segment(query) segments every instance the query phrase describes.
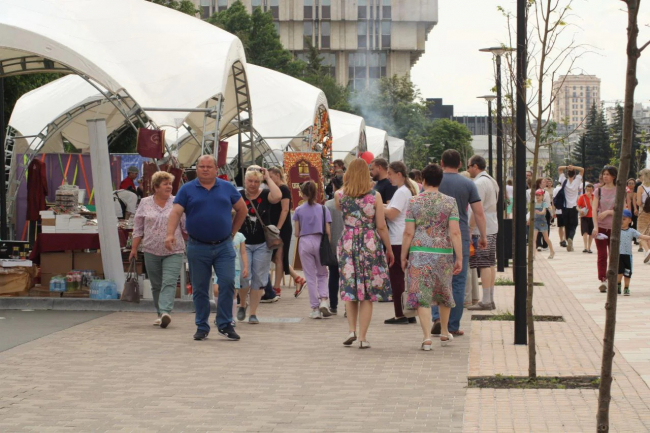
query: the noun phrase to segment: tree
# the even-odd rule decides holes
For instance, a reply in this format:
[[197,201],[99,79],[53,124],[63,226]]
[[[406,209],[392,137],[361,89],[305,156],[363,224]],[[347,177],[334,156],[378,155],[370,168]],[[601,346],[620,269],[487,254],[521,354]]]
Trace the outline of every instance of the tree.
[[[594,104],[591,108],[587,117],[585,133],[585,179],[593,182],[597,181],[602,167],[610,163],[611,154],[610,139],[610,135],[606,123],[603,110],[599,110]],[[581,149],[574,148],[571,155],[573,161],[582,161],[582,156]]]
[[601,379],[599,389],[597,420],[597,429],[600,433],[609,431],[609,406],[611,398],[612,368],[614,353],[617,299],[617,281],[622,214],[625,196],[625,185],[631,162],[634,123],[632,115],[633,111],[635,89],[638,83],[637,76],[637,63],[642,51],[650,45],[650,40],[638,49],[638,17],[641,0],[622,0],[627,6],[628,23],[627,28],[627,64],[626,68],[622,142],[621,147],[620,162],[616,184],[616,195],[610,240],[610,254],[607,275],[608,279],[607,298],[605,305],[606,314],[601,371]]
[[332,109],[356,114],[349,102],[351,93],[349,88],[339,85],[334,77],[329,75],[322,66],[322,59],[317,48],[314,47],[308,39],[305,40],[308,48],[308,54],[303,76],[299,76],[300,79],[322,90],[326,97],[328,102],[328,107]]
[[463,124],[447,119],[436,119],[432,124],[425,129],[424,137],[430,145],[429,150],[429,154],[433,156],[437,155],[439,158],[443,151],[449,149],[456,149],[460,154],[465,163],[475,153],[471,144],[472,140],[471,131]]
[[294,60],[292,54],[283,47],[274,25],[272,16],[270,12],[264,12],[259,8],[254,8],[252,16],[247,10],[242,1],[238,0],[227,9],[213,14],[207,21],[238,37],[244,46],[247,62],[274,70],[295,77],[299,77],[304,74],[305,63],[299,60]]
[[[610,165],[617,165],[620,163],[619,158],[621,146],[623,139],[623,108],[618,102],[615,108],[615,113],[613,121],[609,128],[609,141],[611,152]],[[632,175],[636,175],[645,165],[644,163],[647,155],[645,147],[642,144],[641,133],[638,124],[634,120],[633,125],[632,152],[633,156],[631,168]]]
[[195,7],[192,1],[188,0],[174,1],[176,0],[148,0],[155,4],[159,4],[172,9],[192,16],[196,16],[201,11]]

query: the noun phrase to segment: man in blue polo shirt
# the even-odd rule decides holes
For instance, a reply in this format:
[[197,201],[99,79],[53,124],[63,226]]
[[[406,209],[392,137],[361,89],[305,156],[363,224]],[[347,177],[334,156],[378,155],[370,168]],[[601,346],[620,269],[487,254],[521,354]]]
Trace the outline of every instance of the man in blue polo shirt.
[[[235,263],[236,254],[232,245],[232,238],[238,231],[246,217],[247,209],[241,195],[231,183],[217,178],[217,160],[211,155],[203,155],[197,161],[197,179],[183,185],[174,200],[174,205],[169,217],[165,242],[166,247],[171,250],[175,241],[174,233],[184,211],[186,215],[186,229],[189,235],[187,254],[193,288],[193,300],[195,307],[195,321],[197,329],[193,339],[202,341],[208,336],[210,329],[209,323],[210,303],[209,293],[213,268],[219,282],[220,289],[217,301],[217,314],[216,321],[219,334],[230,340],[240,340],[232,325],[232,308],[234,293]],[[236,214],[233,222],[231,213],[234,207]]]

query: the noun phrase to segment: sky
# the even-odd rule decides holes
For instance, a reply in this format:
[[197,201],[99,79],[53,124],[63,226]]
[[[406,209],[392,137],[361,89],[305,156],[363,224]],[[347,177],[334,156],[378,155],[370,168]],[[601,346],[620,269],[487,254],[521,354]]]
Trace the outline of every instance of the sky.
[[[491,54],[479,52],[480,48],[496,46],[507,40],[507,28],[505,19],[496,6],[501,6],[516,14],[516,2],[512,0],[439,0],[438,23],[429,34],[424,53],[411,71],[412,80],[419,88],[424,98],[443,98],[443,103],[454,105],[454,115],[484,115],[487,111],[486,104],[476,96],[489,94],[494,84],[492,58]],[[601,79],[601,99],[608,101],[622,100],[624,96],[626,57],[626,37],[627,15],[624,3],[620,0],[574,0],[571,7],[572,15],[567,20],[571,26],[567,35],[574,37],[577,43],[589,46],[588,51],[577,62],[574,67],[586,74],[595,75]],[[636,101],[650,106],[650,47],[639,58],[637,72],[639,83],[636,89]],[[642,3],[639,19],[639,47],[650,39],[650,4]],[[565,5],[568,0],[559,0]]]

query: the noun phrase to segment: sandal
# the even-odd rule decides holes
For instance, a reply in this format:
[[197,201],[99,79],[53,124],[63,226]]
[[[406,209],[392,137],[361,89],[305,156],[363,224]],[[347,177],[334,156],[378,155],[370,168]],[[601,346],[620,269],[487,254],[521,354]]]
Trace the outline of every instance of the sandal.
[[[431,351],[432,345],[431,339],[426,339],[422,342],[421,346],[421,350],[427,351]],[[429,342],[428,343],[428,344],[425,343]]]
[[450,333],[446,335],[441,335],[440,338],[441,345],[442,347],[446,347],[447,346],[449,342],[453,341],[453,335]]
[[351,332],[348,336],[348,337],[343,343],[343,345],[348,346],[350,346],[353,342],[357,340],[356,333],[357,332]]
[[297,277],[299,278],[295,279],[296,285],[297,286],[294,294],[294,298],[295,296],[296,298],[301,294],[306,283],[306,280],[302,277]]

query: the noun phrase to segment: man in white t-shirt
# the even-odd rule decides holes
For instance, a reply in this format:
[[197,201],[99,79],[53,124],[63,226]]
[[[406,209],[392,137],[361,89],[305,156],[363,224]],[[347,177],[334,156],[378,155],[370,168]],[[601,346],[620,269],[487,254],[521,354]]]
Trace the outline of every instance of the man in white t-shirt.
[[130,216],[136,212],[137,202],[138,198],[136,193],[132,192],[129,190],[124,189],[115,191],[113,195],[114,205],[115,212],[118,219],[124,219],[128,220]]
[[[473,179],[478,191],[484,211],[486,220],[486,231],[488,247],[484,249],[475,248],[475,254],[469,258],[469,265],[471,269],[479,269],[483,293],[482,299],[478,304],[468,307],[468,310],[492,310],[496,308],[493,295],[496,276],[496,254],[497,234],[499,230],[497,214],[497,206],[500,189],[497,183],[485,170],[487,165],[485,159],[479,155],[474,155],[469,159],[467,170]],[[480,236],[479,232],[476,228],[472,234],[472,242]]]
[[[405,228],[405,224],[406,214],[410,200],[414,191],[417,195],[417,186],[412,190],[408,187],[411,185],[406,171],[406,167],[401,161],[397,161],[390,164],[388,171],[388,178],[393,186],[398,187],[390,200],[390,203],[386,205],[385,212],[393,254],[398,254],[401,258],[402,240]],[[384,321],[385,324],[401,324],[416,323],[415,318],[407,318],[404,316],[401,298],[405,288],[405,276],[400,264],[396,261],[389,270],[389,274],[391,285],[395,315],[394,317]]]
[[[560,186],[564,188],[564,204],[562,212],[566,233],[567,251],[573,251],[573,240],[579,221],[577,206],[577,200],[580,194],[582,187],[582,177],[584,173],[584,168],[570,165],[568,166],[560,166],[558,169]],[[566,169],[566,175],[564,172]]]

